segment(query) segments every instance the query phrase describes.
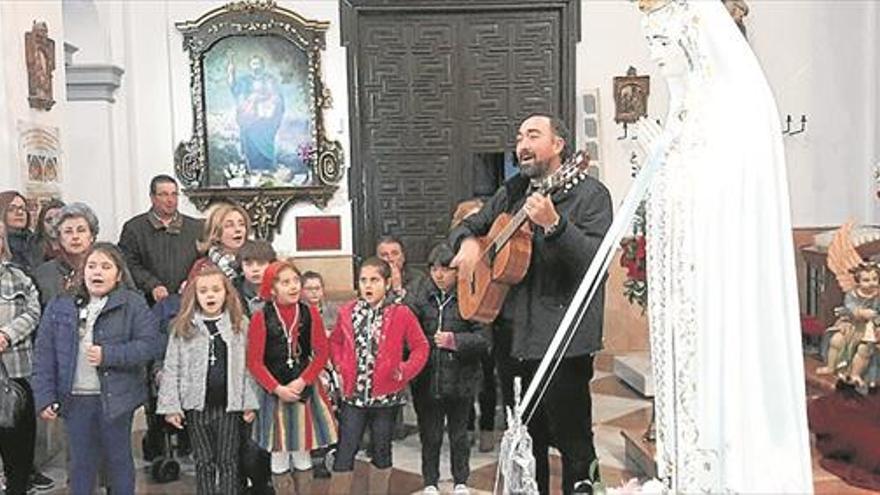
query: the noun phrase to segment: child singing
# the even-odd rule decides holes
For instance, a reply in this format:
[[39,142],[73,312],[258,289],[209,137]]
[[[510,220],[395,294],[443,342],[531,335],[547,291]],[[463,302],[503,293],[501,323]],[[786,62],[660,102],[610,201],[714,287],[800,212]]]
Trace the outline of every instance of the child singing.
[[[250,325],[250,337],[248,349],[248,368],[265,391],[261,399],[261,414],[257,422],[255,436],[259,445],[272,453],[273,484],[277,493],[290,493],[291,478],[296,494],[310,494],[312,461],[309,451],[336,443],[337,433],[327,393],[317,378],[329,356],[329,347],[321,318],[316,309],[301,301],[301,273],[291,261],[275,261],[264,272],[259,295],[268,303],[255,313]],[[284,475],[289,471],[292,476]]]
[[[341,307],[331,341],[333,362],[341,377],[343,398],[340,413],[340,439],[329,493],[350,493],[356,453],[364,431],[369,426],[373,452],[368,494],[387,494],[392,464],[391,444],[395,415],[405,401],[402,393],[405,387],[424,367],[429,353],[429,346],[416,317],[405,305],[388,301],[386,297],[391,286],[391,266],[380,258],[369,258],[361,265],[358,279],[359,297]],[[404,359],[404,347],[410,350],[409,359]]]
[[230,281],[216,265],[207,261],[197,261],[190,273],[189,280],[183,293],[180,312],[172,324],[161,377],[157,413],[165,415],[165,421],[181,430],[186,422],[196,461],[197,490],[199,494],[211,495],[217,493],[234,495],[240,491],[239,454],[241,421],[253,422],[258,404],[253,381],[246,367],[247,323],[239,297]]
[[122,254],[113,244],[97,243],[85,254],[83,267],[78,271],[77,296],[62,295],[52,300],[46,309],[37,334],[34,385],[36,409],[44,420],[64,419],[69,441],[69,490],[74,495],[91,495],[94,491],[99,467],[106,473],[110,491],[117,495],[133,495],[135,487],[135,474],[131,445],[131,430],[134,411],[147,400],[146,364],[161,355],[161,342],[157,322],[141,295],[124,287],[130,280]]

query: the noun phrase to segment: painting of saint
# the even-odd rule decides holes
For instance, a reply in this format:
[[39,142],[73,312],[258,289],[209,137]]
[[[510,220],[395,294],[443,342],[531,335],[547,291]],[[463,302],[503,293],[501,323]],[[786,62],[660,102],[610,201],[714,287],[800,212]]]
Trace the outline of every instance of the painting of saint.
[[208,186],[213,187],[284,187],[310,184],[313,180],[310,165],[310,153],[302,151],[313,149],[313,98],[309,76],[307,53],[282,37],[268,36],[232,36],[222,39],[205,53],[203,60],[207,138]]
[[275,167],[276,155],[275,139],[284,113],[284,99],[279,90],[277,79],[265,70],[265,63],[261,56],[253,55],[249,62],[250,74],[237,74],[234,61],[231,57],[228,64],[228,80],[230,88],[236,100],[236,119],[239,129],[241,148],[250,171],[270,171]]

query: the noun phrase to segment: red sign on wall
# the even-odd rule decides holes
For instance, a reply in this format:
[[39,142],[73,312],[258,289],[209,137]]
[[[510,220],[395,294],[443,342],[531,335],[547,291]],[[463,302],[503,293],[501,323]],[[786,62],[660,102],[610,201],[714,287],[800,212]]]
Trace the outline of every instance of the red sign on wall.
[[296,218],[296,242],[298,251],[335,250],[341,249],[341,220],[339,216],[304,216]]

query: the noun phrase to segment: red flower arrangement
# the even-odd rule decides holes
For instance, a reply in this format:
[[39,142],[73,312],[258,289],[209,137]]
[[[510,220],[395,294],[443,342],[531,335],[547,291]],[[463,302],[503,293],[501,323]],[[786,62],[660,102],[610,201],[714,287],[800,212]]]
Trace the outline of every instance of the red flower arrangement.
[[621,240],[622,251],[619,264],[627,270],[627,279],[624,283],[624,294],[630,303],[636,302],[640,305],[644,314],[647,307],[647,278],[645,220],[645,206],[644,201],[636,211],[633,223],[633,234]]

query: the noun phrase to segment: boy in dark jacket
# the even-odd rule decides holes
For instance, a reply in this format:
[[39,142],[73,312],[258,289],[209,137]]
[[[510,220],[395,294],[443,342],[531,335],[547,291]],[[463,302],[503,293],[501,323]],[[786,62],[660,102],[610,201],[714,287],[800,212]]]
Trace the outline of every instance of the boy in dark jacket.
[[452,473],[454,481],[454,494],[466,494],[469,474],[469,443],[467,433],[468,415],[481,381],[482,370],[479,356],[486,351],[487,343],[478,324],[464,320],[460,314],[456,292],[457,270],[448,266],[455,255],[447,243],[441,243],[434,247],[428,257],[431,283],[426,283],[411,304],[431,347],[428,364],[412,384],[413,400],[418,419],[419,433],[422,446],[422,472],[426,494],[436,492],[439,475],[439,457],[445,420],[450,441]]

